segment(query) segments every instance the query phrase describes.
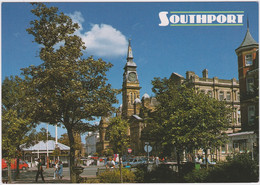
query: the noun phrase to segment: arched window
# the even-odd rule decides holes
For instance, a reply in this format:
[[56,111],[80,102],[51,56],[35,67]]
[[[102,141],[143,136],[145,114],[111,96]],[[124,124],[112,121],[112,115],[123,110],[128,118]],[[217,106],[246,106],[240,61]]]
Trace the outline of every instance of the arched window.
[[134,94],[130,93],[131,100],[131,104],[133,104],[134,99],[133,101],[133,95]]

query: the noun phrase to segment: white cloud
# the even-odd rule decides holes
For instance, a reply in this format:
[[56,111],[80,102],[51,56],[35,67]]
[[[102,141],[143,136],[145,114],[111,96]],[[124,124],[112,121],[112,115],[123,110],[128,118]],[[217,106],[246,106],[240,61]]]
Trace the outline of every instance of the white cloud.
[[82,12],[76,11],[72,14],[68,14],[68,15],[72,20],[74,23],[78,23],[79,27],[79,29],[75,31],[75,34],[79,36],[81,36],[81,33],[80,33],[83,29],[82,23],[84,22],[84,19],[81,13]]
[[88,54],[100,57],[118,57],[126,55],[127,49],[127,45],[128,43],[126,38],[121,32],[114,28],[110,25],[104,24],[93,24],[91,30],[84,33],[83,34],[83,30],[82,23],[84,22],[84,18],[82,16],[81,12],[77,11],[72,14],[69,14],[73,21],[74,22],[78,23],[80,27],[80,29],[75,32],[75,34],[81,37],[87,48],[86,51]]

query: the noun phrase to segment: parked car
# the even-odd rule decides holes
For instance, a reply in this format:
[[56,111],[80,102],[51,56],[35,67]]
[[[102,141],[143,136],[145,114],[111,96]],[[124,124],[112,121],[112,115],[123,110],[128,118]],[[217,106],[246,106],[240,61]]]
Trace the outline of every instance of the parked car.
[[131,161],[132,163],[134,159],[132,158],[130,159],[129,159],[125,161],[122,162],[122,163],[124,167],[130,165]]
[[[19,162],[19,169],[25,170],[29,168],[28,164],[25,162],[21,160]],[[11,162],[11,170],[15,170],[17,167],[17,160],[15,159],[14,158]],[[2,169],[6,169],[8,168],[7,163],[5,159],[2,159]]]
[[144,158],[136,158],[132,161],[128,163],[132,166],[130,167],[135,167],[140,164],[144,164],[147,163],[147,159],[146,161]]

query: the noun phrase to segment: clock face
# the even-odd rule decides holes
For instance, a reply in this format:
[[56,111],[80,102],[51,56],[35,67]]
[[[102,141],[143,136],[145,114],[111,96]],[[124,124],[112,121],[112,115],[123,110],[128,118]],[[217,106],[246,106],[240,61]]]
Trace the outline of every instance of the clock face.
[[132,72],[130,74],[129,72],[128,79],[130,81],[136,81],[136,73]]

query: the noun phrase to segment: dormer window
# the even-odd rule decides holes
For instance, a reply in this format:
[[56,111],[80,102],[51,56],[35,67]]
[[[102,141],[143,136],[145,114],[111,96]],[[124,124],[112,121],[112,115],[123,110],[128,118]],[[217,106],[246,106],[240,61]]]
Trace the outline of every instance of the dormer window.
[[247,54],[245,57],[245,65],[247,66],[251,66],[253,63],[253,59],[252,54]]

